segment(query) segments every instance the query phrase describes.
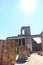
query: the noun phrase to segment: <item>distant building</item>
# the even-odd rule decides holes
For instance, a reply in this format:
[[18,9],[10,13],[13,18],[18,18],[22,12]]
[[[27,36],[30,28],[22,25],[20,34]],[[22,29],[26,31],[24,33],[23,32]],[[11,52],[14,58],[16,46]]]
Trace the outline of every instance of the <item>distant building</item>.
[[[22,27],[21,28],[21,34],[17,36],[8,37],[7,39],[14,39],[16,42],[17,40],[17,42],[19,46],[24,46],[22,45],[26,46],[28,46],[26,47],[32,51],[38,51],[42,50],[43,52],[43,32],[40,34],[35,35],[31,35],[30,26],[24,26]],[[36,38],[39,37],[41,38],[41,44],[36,44],[38,43],[34,41],[33,38]]]
[[28,39],[28,35],[29,36],[31,36],[30,27],[31,26],[24,27],[26,26],[22,27],[21,28],[21,34],[17,36],[9,37],[6,39],[15,39],[18,43],[19,47],[20,46],[24,45],[27,46],[28,49],[29,47],[32,52],[32,42],[30,37]]

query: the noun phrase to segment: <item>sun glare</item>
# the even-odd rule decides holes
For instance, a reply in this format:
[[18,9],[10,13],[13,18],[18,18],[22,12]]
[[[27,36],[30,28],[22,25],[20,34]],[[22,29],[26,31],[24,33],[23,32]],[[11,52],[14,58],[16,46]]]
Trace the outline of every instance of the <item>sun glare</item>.
[[23,7],[24,11],[29,12],[35,11],[34,10],[36,6],[36,0],[22,0],[22,9]]

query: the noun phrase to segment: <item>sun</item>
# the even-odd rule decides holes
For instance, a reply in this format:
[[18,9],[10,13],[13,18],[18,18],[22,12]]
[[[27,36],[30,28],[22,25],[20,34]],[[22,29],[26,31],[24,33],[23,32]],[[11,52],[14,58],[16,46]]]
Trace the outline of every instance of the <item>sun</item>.
[[36,5],[36,0],[22,0],[22,6],[23,10],[27,12],[31,12],[35,9]]

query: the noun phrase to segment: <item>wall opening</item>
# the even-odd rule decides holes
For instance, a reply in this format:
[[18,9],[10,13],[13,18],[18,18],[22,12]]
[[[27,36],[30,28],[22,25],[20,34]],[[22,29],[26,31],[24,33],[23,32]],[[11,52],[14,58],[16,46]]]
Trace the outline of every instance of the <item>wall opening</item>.
[[22,34],[24,35],[25,34],[25,30],[22,30]]

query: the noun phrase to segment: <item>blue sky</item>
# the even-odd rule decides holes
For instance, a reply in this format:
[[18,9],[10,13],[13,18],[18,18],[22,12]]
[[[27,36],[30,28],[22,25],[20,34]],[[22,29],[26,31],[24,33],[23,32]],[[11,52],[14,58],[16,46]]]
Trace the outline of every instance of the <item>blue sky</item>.
[[26,12],[25,13],[21,6],[21,1],[23,0],[0,0],[0,39],[7,39],[5,38],[11,36],[15,36],[19,34],[20,34],[20,28],[23,26],[30,26],[31,28],[31,34],[38,34],[42,32],[43,30],[43,0],[36,0],[37,4],[37,6],[36,6],[34,11],[33,12],[29,14]]

